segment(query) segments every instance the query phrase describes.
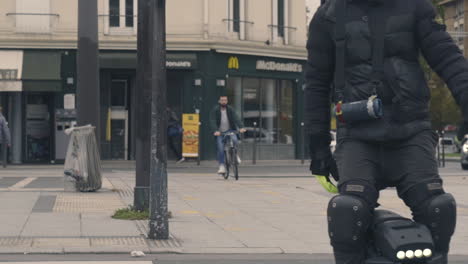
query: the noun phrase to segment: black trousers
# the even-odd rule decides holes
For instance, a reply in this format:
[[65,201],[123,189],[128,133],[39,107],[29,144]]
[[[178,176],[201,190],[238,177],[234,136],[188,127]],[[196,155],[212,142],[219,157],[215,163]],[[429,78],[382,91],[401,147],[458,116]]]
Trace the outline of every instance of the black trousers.
[[169,147],[173,152],[177,159],[178,160],[182,159],[182,154],[180,148],[180,136],[168,136],[168,139]]
[[0,162],[4,168],[5,167],[7,166],[7,160],[8,156],[7,147],[5,144],[0,143]]
[[[372,211],[376,205],[379,195],[379,191],[388,187],[396,187],[399,197],[403,199],[406,205],[410,206],[413,204],[406,194],[414,186],[428,182],[434,182],[442,184],[442,180],[439,175],[435,151],[438,141],[437,135],[433,132],[429,130],[425,130],[408,139],[396,141],[382,142],[372,142],[364,141],[348,138],[339,138],[335,153],[335,158],[337,162],[340,178],[338,186],[341,194],[349,194],[350,186],[362,185],[366,186],[364,193],[358,196],[362,196],[369,206]],[[337,264],[360,264],[364,263],[365,255],[365,249],[358,252],[354,249],[346,250],[334,248]]]

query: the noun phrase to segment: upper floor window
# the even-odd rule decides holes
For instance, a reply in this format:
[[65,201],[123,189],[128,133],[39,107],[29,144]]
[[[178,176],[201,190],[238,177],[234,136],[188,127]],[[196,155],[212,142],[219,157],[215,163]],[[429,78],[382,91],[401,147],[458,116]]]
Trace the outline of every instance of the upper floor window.
[[254,23],[246,20],[246,13],[245,6],[246,0],[227,0],[227,18],[223,19],[224,22],[227,22],[227,31],[236,34],[231,34],[230,33],[231,37],[235,37],[243,40],[245,39],[246,31],[246,25],[251,25]]
[[455,3],[455,18],[463,17],[464,15],[464,0],[457,0]]
[[137,23],[137,0],[105,0],[107,4],[105,7],[108,15],[104,23],[105,34],[130,35],[136,35],[137,31],[136,27]]
[[272,24],[268,26],[271,28],[271,37],[274,43],[279,41],[285,43],[283,44],[288,44],[289,40],[289,33],[291,30],[295,30],[295,28],[289,26],[289,14],[288,16],[289,10],[289,0],[272,0]]
[[233,31],[236,32],[240,32],[240,0],[232,0],[233,2]]
[[284,37],[285,35],[285,0],[278,0],[278,6],[277,10],[278,12],[277,18],[278,32],[278,36],[280,37]]
[[110,27],[119,27],[117,28],[134,27],[134,21],[135,17],[134,12],[134,0],[109,0],[109,23]]
[[240,13],[240,0],[228,0],[228,20],[227,18],[228,26],[228,31],[231,32],[235,32],[239,33],[240,31],[240,18],[241,20]]

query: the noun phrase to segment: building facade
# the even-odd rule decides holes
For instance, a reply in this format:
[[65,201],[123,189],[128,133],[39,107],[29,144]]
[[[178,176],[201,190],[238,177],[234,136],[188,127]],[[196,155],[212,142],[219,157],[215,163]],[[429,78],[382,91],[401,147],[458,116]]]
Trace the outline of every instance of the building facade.
[[[305,1],[279,0],[167,0],[167,58],[168,104],[178,114],[199,112],[201,120],[201,159],[215,159],[214,141],[208,127],[210,110],[217,102],[219,94],[228,94],[231,102],[243,119],[248,129],[242,149],[243,158],[249,159],[250,149],[254,136],[258,141],[258,159],[297,159],[301,153],[301,141],[303,70],[306,57],[305,45],[307,36]],[[10,156],[12,163],[53,162],[64,160],[66,145],[63,130],[73,125],[75,108],[78,0],[3,0],[0,9],[0,100],[14,136]],[[101,154],[103,159],[134,159],[135,149],[135,112],[136,68],[137,0],[98,0],[99,28],[101,112]]]
[[466,58],[468,54],[466,49],[468,42],[467,33],[465,29],[465,25],[467,25],[467,21],[468,17],[464,14],[468,11],[468,1],[462,0],[445,0],[438,3],[443,7],[444,17],[445,23],[447,27],[447,31],[451,34],[454,40],[458,45],[463,52]]

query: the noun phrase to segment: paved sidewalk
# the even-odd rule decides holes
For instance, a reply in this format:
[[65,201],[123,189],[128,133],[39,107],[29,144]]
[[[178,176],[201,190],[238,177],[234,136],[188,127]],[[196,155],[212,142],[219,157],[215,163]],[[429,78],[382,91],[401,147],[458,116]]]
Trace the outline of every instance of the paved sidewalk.
[[[0,253],[128,253],[134,249],[150,253],[286,253],[331,254],[327,233],[326,216],[326,207],[331,195],[324,192],[307,171],[307,165],[283,167],[270,165],[254,168],[246,166],[240,168],[241,177],[239,181],[225,180],[202,169],[171,168],[169,176],[169,209],[173,215],[170,224],[171,239],[167,241],[155,241],[144,238],[148,232],[147,221],[131,221],[115,220],[110,217],[115,210],[133,203],[134,173],[125,166],[105,169],[103,190],[95,193],[76,193],[63,180],[61,166],[12,167],[0,170]],[[446,190],[454,194],[458,203],[458,221],[457,232],[453,239],[451,254],[468,256],[468,196],[466,192],[468,185],[467,175],[454,164],[446,169],[442,169]],[[394,190],[386,190],[381,193],[380,202],[383,208],[392,209],[409,217],[409,212],[397,197]]]

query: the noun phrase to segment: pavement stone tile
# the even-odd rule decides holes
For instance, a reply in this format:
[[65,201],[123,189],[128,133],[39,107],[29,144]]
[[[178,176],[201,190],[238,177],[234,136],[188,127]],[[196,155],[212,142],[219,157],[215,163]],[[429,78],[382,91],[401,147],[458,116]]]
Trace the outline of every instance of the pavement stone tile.
[[126,247],[122,246],[118,247],[114,246],[94,246],[92,247],[65,247],[63,248],[63,252],[67,254],[78,254],[82,253],[95,254],[104,253],[109,254],[116,253],[120,254],[121,253],[126,253],[130,254],[133,251],[142,251],[145,253],[151,252],[147,246],[133,247]]
[[0,247],[5,248],[24,247],[29,247],[32,245],[33,241],[33,239],[31,238],[26,238],[15,236],[13,237],[1,237],[0,240]]
[[312,244],[308,244],[311,246],[292,246],[286,245],[281,247],[285,254],[312,254],[323,253],[332,254],[333,252],[331,247],[330,244],[316,243]]
[[100,193],[99,192],[93,193],[78,193],[61,193],[57,196],[54,208],[53,207],[54,212],[73,213],[106,213],[111,215],[118,209],[124,208],[126,207],[119,198],[118,194],[110,192]]
[[64,252],[62,247],[52,248],[54,247],[48,248],[38,248],[30,247],[26,253],[29,254],[63,254]]
[[91,246],[95,247],[108,246],[124,247],[143,246],[147,246],[148,244],[146,239],[142,236],[138,236],[136,237],[94,237],[90,239],[91,243]]
[[154,247],[150,247],[149,250],[150,253],[155,254],[177,254],[184,253],[182,248],[166,248]]
[[30,213],[36,202],[40,194],[39,192],[0,192],[0,211],[5,215],[13,213]]
[[[269,166],[277,166],[269,162],[267,167],[241,167],[241,179],[237,181],[220,179],[214,174],[192,167],[169,174],[169,208],[174,217],[170,219],[170,233],[182,244],[158,244],[140,237],[141,232],[146,233],[145,228],[132,222],[122,222],[109,218],[115,210],[133,202],[134,171],[126,169],[114,169],[106,171],[104,178],[104,190],[96,193],[58,192],[46,188],[46,181],[56,182],[51,176],[62,174],[62,166],[24,170],[20,167],[10,170],[13,177],[49,177],[39,187],[45,187],[42,193],[29,189],[19,188],[6,192],[0,191],[0,210],[16,214],[25,221],[40,195],[57,195],[53,213],[32,213],[24,226],[21,237],[39,239],[72,239],[64,243],[42,243],[42,248],[30,247],[20,244],[13,247],[0,246],[0,253],[26,252],[47,253],[130,253],[132,249],[156,253],[306,253],[314,254],[321,253],[330,254],[332,250],[327,233],[326,210],[328,202],[332,195],[327,193],[311,178],[289,178],[276,176],[307,174],[307,167],[302,173],[293,167],[272,172]],[[455,168],[442,169],[440,174],[447,175],[447,171],[454,175],[443,178],[446,190],[453,193],[459,206],[458,215],[458,224],[452,245],[452,254],[468,255],[468,196],[466,192],[468,180],[461,180],[459,165]],[[382,208],[388,208],[408,216],[409,211],[396,194],[394,188],[381,192],[381,200]],[[0,238],[7,235],[14,236],[21,224],[12,222],[7,218],[0,218]],[[40,184],[40,179],[33,184]],[[245,177],[247,175],[261,177]]]
[[32,213],[29,218],[20,236],[29,237],[79,237],[81,234],[81,227],[80,218],[79,214],[75,213]]
[[84,236],[116,236],[118,233],[118,236],[138,236],[142,233],[138,229],[134,221],[124,220],[119,220],[111,218],[108,214],[104,213],[82,213],[81,216],[81,222],[82,226],[81,235]]
[[238,247],[239,248],[233,247],[229,247],[225,248],[221,247],[212,247],[190,248],[185,248],[184,246],[183,253],[190,254],[190,253],[197,254],[282,254],[285,252],[280,248],[258,248]]
[[171,232],[177,239],[181,241],[183,247],[190,246],[217,247],[243,247],[244,245],[235,237],[216,226],[212,225],[199,224],[190,222],[186,223],[172,223],[171,227]]
[[26,254],[30,252],[31,248],[29,247],[0,247],[0,254]]
[[22,212],[23,213],[15,213],[3,214],[0,218],[0,237],[15,237],[20,236],[22,230],[24,226],[25,225],[30,213],[26,213]]
[[36,238],[33,240],[32,247],[35,248],[48,248],[69,247],[90,247],[90,240],[87,238]]

